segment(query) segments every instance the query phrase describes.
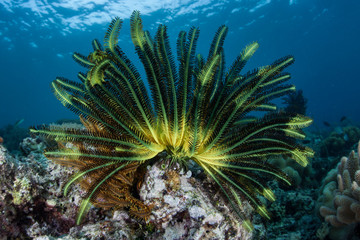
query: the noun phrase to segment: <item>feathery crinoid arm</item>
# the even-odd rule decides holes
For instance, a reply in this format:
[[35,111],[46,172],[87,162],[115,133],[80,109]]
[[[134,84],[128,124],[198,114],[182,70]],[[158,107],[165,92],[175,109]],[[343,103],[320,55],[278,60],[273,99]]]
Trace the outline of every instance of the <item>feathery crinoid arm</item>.
[[[178,100],[178,112],[180,128],[180,141],[183,146],[181,148],[185,150],[188,150],[186,135],[188,131],[191,131],[187,125],[189,117],[190,108],[190,104],[194,98],[194,94],[196,83],[193,72],[195,59],[195,55],[196,47],[199,36],[199,28],[192,27],[188,33],[181,31],[179,34],[177,42],[177,52],[179,63],[179,77],[178,92],[177,96]],[[201,70],[199,68],[199,73]]]
[[[160,62],[158,60],[154,47],[154,43],[149,34],[149,33],[144,31],[139,11],[135,11],[132,15],[130,20],[131,28],[131,36],[137,53],[141,61],[144,66],[150,90],[154,105],[155,111],[157,118],[156,126],[158,130],[163,132],[168,139],[169,133],[169,128],[170,124],[167,111],[169,102],[169,98],[167,90],[167,86],[166,82],[162,79]],[[157,141],[161,141],[158,138]]]
[[156,138],[154,127],[154,115],[150,100],[144,83],[135,67],[117,44],[120,29],[122,21],[118,18],[115,18],[112,22],[105,36],[105,46],[109,46],[106,49],[107,54],[113,58],[110,67],[107,72],[111,77],[110,79],[114,86],[114,91],[121,93],[125,103],[132,107],[130,110],[138,120],[141,125],[145,126],[148,130],[146,134],[149,137]]
[[169,41],[167,33],[167,27],[164,25],[160,25],[157,31],[155,39],[156,43],[156,57],[162,67],[161,66],[160,71],[162,76],[161,81],[163,81],[162,88],[163,93],[166,105],[166,109],[168,120],[170,124],[169,129],[169,134],[167,137],[167,141],[170,141],[170,144],[174,145],[178,145],[177,140],[179,136],[179,117],[178,108],[177,87],[179,83],[178,75],[173,56],[171,50]]

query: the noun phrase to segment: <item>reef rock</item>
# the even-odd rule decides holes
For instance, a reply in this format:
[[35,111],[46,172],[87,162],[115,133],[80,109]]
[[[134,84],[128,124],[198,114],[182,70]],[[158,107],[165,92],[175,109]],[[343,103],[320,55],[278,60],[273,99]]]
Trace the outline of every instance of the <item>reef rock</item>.
[[[248,232],[240,225],[241,221],[234,217],[219,195],[217,206],[214,206],[209,196],[208,189],[203,188],[202,183],[207,183],[206,178],[203,182],[192,177],[192,171],[179,170],[179,166],[169,168],[164,164],[159,163],[149,168],[143,185],[140,191],[140,197],[147,204],[153,206],[150,222],[155,225],[157,231],[152,235],[153,239],[182,239],[251,239],[252,234]],[[243,203],[245,210],[249,214],[249,206]]]

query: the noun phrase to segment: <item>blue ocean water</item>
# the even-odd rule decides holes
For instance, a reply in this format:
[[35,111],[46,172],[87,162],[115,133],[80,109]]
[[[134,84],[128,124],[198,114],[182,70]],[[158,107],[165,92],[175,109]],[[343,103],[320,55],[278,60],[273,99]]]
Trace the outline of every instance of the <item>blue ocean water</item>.
[[49,83],[59,75],[75,81],[77,72],[85,70],[71,59],[74,51],[87,55],[91,50],[91,40],[95,38],[102,40],[111,19],[118,16],[125,20],[121,31],[119,44],[139,69],[143,71],[136,56],[129,34],[129,18],[133,10],[141,10],[145,28],[154,34],[158,24],[166,24],[169,28],[171,45],[175,47],[177,35],[180,30],[188,30],[192,26],[197,26],[201,29],[198,47],[198,52],[207,55],[212,36],[220,25],[225,24],[230,28],[225,44],[225,52],[228,66],[247,44],[257,40],[260,44],[260,48],[244,70],[248,71],[253,68],[271,63],[278,58],[291,54],[295,56],[296,63],[288,69],[292,74],[292,81],[308,100],[308,114],[315,119],[315,125],[321,125],[323,121],[338,122],[343,115],[356,122],[360,120],[359,102],[360,78],[358,73],[360,49],[360,0],[354,0],[220,0],[179,1],[171,0],[145,0],[137,1],[85,0],[81,1],[61,0],[50,1],[44,0],[13,1],[8,0],[0,0],[0,54],[1,58],[0,71],[0,127],[14,123],[20,119],[24,119],[23,126],[37,125],[62,119],[77,118],[72,112],[65,108],[52,94]]

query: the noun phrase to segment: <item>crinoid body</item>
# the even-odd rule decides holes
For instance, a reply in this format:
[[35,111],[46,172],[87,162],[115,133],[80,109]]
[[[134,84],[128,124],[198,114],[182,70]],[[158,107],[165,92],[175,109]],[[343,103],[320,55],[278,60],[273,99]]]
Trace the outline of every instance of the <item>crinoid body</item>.
[[[312,150],[297,143],[296,138],[305,138],[304,133],[300,130],[313,122],[310,118],[300,115],[276,111],[276,106],[270,101],[295,90],[295,86],[284,84],[291,76],[287,73],[282,73],[285,68],[294,62],[293,56],[284,57],[267,66],[261,67],[244,74],[239,73],[258,47],[258,43],[252,43],[243,50],[228,70],[226,70],[223,43],[228,30],[226,26],[222,26],[218,29],[212,42],[207,58],[194,53],[200,30],[194,27],[187,32],[180,31],[177,42],[177,59],[179,63],[177,68],[169,44],[166,26],[160,25],[154,37],[144,30],[139,12],[135,11],[131,18],[131,37],[138,55],[145,69],[149,91],[137,70],[118,45],[118,36],[122,21],[116,17],[112,22],[105,36],[105,49],[97,40],[93,40],[94,51],[87,57],[75,52],[73,59],[88,69],[87,73],[78,73],[79,83],[62,78],[58,78],[52,82],[52,87],[57,98],[67,107],[80,116],[85,127],[81,129],[66,128],[54,126],[34,128],[32,132],[53,139],[59,143],[57,148],[45,150],[45,155],[58,163],[75,167],[78,171],[65,186],[65,195],[72,183],[79,182],[87,192],[79,211],[78,223],[90,204],[108,208],[126,208],[134,216],[147,219],[152,210],[138,199],[138,188],[141,184],[147,164],[152,163],[165,154],[169,160],[186,166],[190,160],[196,162],[221,190],[238,216],[244,217],[239,209],[240,195],[244,196],[258,213],[267,218],[271,217],[258,196],[262,195],[273,202],[275,198],[274,194],[265,183],[274,177],[290,184],[289,177],[267,162],[267,158],[273,155],[285,155],[294,159],[302,166],[306,166],[308,162],[307,158],[313,155]],[[252,111],[265,111],[260,117],[250,116]],[[243,220],[244,224],[248,229],[252,229],[250,221]]]

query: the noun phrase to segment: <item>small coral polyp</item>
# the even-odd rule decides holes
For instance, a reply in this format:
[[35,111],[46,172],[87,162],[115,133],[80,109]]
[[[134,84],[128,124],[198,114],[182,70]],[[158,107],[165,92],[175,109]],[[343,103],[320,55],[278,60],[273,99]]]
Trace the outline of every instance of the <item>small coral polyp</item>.
[[[113,19],[105,36],[104,49],[97,39],[93,41],[94,52],[87,57],[77,53],[73,54],[75,60],[87,69],[87,73],[78,73],[79,82],[58,78],[52,82],[52,88],[57,98],[68,108],[79,115],[86,129],[67,128],[55,126],[37,128],[30,131],[58,141],[58,147],[46,150],[44,155],[60,164],[76,167],[78,171],[65,186],[64,192],[67,193],[71,184],[79,182],[87,193],[80,208],[77,223],[81,223],[81,218],[91,204],[105,208],[126,209],[135,217],[147,219],[151,212],[151,207],[145,205],[137,196],[148,165],[166,159],[187,166],[191,160],[199,165],[229,201],[236,214],[243,219],[244,226],[248,229],[252,229],[251,221],[245,219],[240,209],[240,196],[245,197],[256,211],[266,218],[271,218],[264,205],[258,198],[259,193],[271,201],[275,201],[275,195],[267,185],[268,180],[276,178],[290,185],[290,179],[281,171],[266,161],[268,157],[279,154],[292,158],[302,166],[306,166],[308,162],[307,158],[313,156],[312,150],[297,143],[296,139],[302,139],[306,137],[301,129],[311,124],[311,119],[301,115],[279,111],[271,101],[295,90],[295,86],[285,84],[290,78],[290,74],[282,71],[295,61],[292,56],[283,57],[271,64],[243,74],[240,73],[247,62],[259,47],[258,43],[254,42],[246,46],[230,67],[226,71],[223,44],[228,31],[227,26],[220,26],[213,38],[207,58],[195,52],[200,29],[193,27],[187,32],[180,31],[177,42],[177,66],[171,51],[166,26],[160,25],[154,37],[144,30],[139,12],[135,10],[131,17],[131,37],[140,60],[144,67],[149,88],[149,92],[139,73],[117,43],[122,21],[118,18]],[[262,118],[249,115],[254,111],[264,111]],[[74,148],[66,148],[66,143],[71,143]]]

